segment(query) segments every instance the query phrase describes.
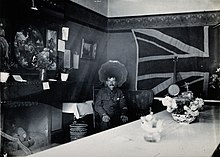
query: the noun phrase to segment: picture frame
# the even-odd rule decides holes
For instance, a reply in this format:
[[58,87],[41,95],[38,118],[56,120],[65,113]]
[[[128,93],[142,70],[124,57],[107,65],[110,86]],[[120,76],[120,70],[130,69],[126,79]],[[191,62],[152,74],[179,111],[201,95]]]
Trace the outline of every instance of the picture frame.
[[44,41],[45,37],[43,36],[41,31],[36,26],[30,25],[24,25],[26,26],[20,25],[22,26],[17,27],[15,36],[14,37],[14,42],[13,40],[14,46],[13,44],[14,49],[13,54],[14,52],[15,59],[19,66],[17,66],[19,70],[35,70],[37,66],[37,61],[36,63],[34,58],[45,48]]
[[57,66],[57,54],[58,56],[57,49],[58,42],[57,31],[55,30],[47,29],[46,32],[46,48],[48,48],[53,51],[52,52],[50,55],[53,66],[52,67],[50,70],[56,70]]
[[81,49],[81,53],[80,58],[84,59],[93,60],[95,59],[97,51],[97,43],[92,41],[86,40],[83,38],[82,41]]

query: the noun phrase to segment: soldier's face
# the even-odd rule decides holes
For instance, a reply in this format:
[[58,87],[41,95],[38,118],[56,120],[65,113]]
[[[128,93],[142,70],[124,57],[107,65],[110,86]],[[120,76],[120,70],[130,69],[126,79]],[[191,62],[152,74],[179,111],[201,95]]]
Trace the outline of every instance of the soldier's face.
[[109,77],[111,78],[108,77],[106,81],[106,85],[111,89],[109,90],[113,90],[113,89],[116,85],[116,78],[114,77]]

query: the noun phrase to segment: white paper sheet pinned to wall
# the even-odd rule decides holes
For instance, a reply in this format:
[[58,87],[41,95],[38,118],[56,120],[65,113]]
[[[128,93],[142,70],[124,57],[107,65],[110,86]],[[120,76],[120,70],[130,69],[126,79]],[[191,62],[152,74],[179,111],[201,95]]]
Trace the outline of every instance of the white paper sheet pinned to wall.
[[43,90],[46,90],[50,89],[49,82],[43,82]]
[[67,27],[62,27],[62,40],[68,41],[66,40],[68,40],[69,32],[69,28]]
[[58,39],[58,51],[65,52],[65,41]]
[[71,60],[70,61],[71,57],[71,51],[66,49],[64,53],[64,68],[70,68],[70,64]]
[[15,80],[15,81],[22,82],[27,82],[27,80],[21,79],[23,78],[19,75],[12,75]]
[[75,69],[79,69],[79,55],[78,54],[74,54],[73,57],[73,68]]

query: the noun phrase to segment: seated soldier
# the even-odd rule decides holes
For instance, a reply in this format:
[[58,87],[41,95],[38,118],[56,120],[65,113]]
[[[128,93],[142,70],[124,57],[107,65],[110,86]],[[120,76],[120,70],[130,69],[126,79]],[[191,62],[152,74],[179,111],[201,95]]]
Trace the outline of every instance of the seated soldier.
[[102,131],[110,128],[115,127],[128,121],[128,117],[126,116],[127,108],[123,94],[121,90],[116,86],[117,84],[116,78],[113,76],[108,76],[106,79],[105,85],[107,85],[105,87],[99,90],[95,103],[95,107],[96,113],[97,111],[99,115],[101,120],[100,124],[100,128]]

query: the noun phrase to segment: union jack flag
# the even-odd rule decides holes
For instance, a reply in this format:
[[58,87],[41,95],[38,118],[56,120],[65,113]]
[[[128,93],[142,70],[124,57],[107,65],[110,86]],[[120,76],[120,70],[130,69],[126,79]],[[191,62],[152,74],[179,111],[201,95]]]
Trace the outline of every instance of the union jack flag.
[[133,29],[132,31],[136,42],[137,48],[137,56],[136,79],[136,89],[152,89],[155,95],[163,95],[167,92],[166,90],[170,84],[174,83],[173,77],[174,73],[174,64],[173,59],[175,55],[178,59],[176,68],[177,73],[176,82],[180,87],[184,87],[185,83],[189,83],[190,90],[200,90],[203,94],[207,92],[209,76],[208,61],[209,56],[208,35],[208,26],[204,27],[177,27],[173,28],[153,29]]

